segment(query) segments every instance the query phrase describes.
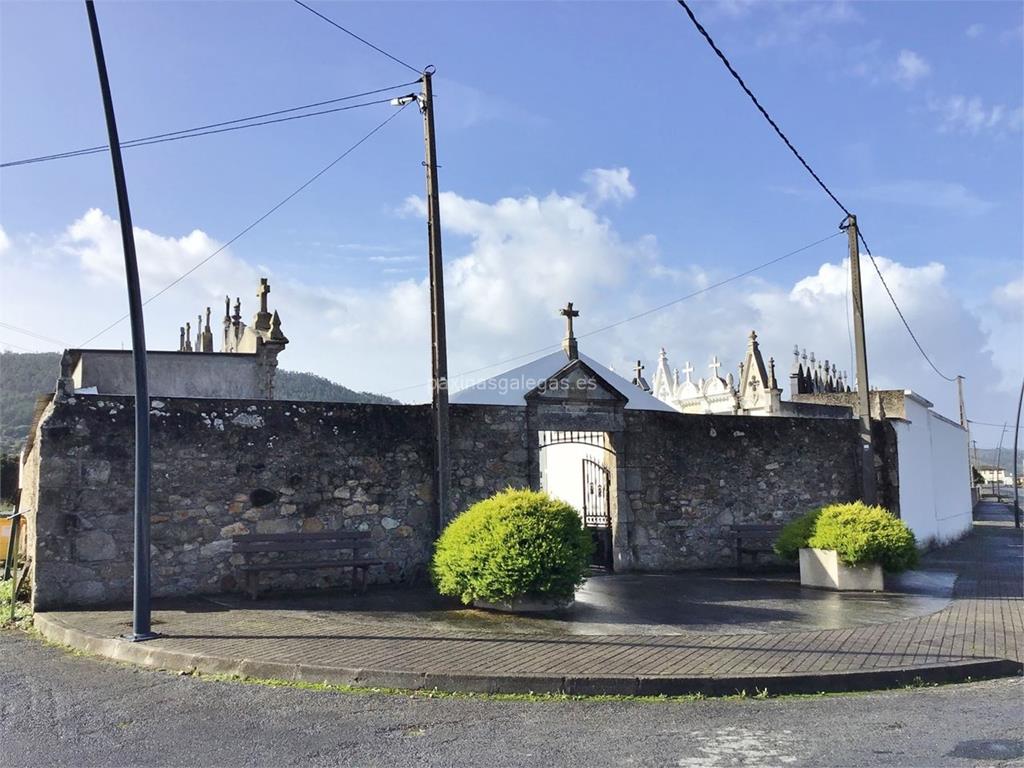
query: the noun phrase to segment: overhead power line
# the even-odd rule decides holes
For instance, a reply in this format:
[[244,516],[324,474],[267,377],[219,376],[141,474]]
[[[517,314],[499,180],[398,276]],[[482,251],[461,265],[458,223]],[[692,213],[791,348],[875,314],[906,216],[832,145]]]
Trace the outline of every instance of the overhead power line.
[[[165,293],[211,260],[286,204],[355,150],[403,112],[408,104],[405,104],[350,146],[346,150],[263,214],[250,223],[218,248],[142,302],[144,306]],[[130,316],[125,314],[80,344],[81,349],[115,327]]]
[[308,5],[300,0],[293,0],[299,5],[331,25],[360,42],[404,67],[417,74],[421,74],[419,70],[341,25]]
[[[685,0],[677,0],[693,24],[761,114],[788,148],[827,195],[848,217],[852,215],[849,210],[831,190],[803,157],[765,108],[760,102],[704,27],[698,20]],[[942,378],[950,382],[955,381],[955,377],[948,376],[940,371],[925,351],[910,326],[887,284],[859,227],[858,237],[871,261],[887,293],[903,324],[914,343],[931,368]]]
[[[272,119],[263,119],[374,95],[414,85],[417,81],[412,81],[341,97],[220,122],[211,123],[187,129],[157,134],[121,142],[122,149],[184,139],[266,125],[339,112],[389,102],[390,98],[375,100],[358,104]],[[4,168],[98,153],[109,152],[109,146],[104,144],[63,152],[11,161],[0,164],[0,168]]]
[[20,350],[23,352],[32,353],[38,353],[38,350],[36,350],[25,347],[0,339],[0,346],[5,346]]
[[0,321],[0,327],[21,334],[34,338],[38,340],[58,345],[62,348],[66,346],[66,342],[55,338],[42,335],[30,330],[8,323]]
[[696,18],[685,0],[677,0],[697,29],[726,67],[730,73],[774,130],[804,167],[832,200],[849,216],[850,212],[811,167],[759,101],[703,26]]
[[[1004,430],[1011,431],[1015,428],[1007,426],[1009,424],[1001,424],[979,421],[968,419],[969,423],[977,425],[995,427],[1000,427]],[[1024,429],[1024,426],[1023,426],[1018,429]]]
[[[799,248],[704,287],[688,294],[652,308],[579,335],[577,338],[587,338],[650,315],[730,283],[759,271],[812,248],[842,234],[837,232]],[[560,348],[560,344],[551,344],[540,348],[480,367],[455,374],[452,378],[460,378],[513,362],[545,352]],[[430,385],[429,381],[421,384],[411,385],[388,391],[382,394],[391,394]]]
[[937,367],[918,340],[910,326],[884,278],[878,265],[872,254],[866,248],[867,254],[872,264],[899,317],[915,345],[928,364],[937,375],[948,382],[954,382],[957,377],[951,377],[945,374]]

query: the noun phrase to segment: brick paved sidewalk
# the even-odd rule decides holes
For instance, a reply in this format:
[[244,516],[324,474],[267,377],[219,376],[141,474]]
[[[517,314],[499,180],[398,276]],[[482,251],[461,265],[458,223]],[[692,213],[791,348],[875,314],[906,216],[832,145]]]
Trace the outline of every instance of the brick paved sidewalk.
[[365,615],[255,608],[221,609],[207,601],[194,601],[174,610],[157,610],[154,629],[168,636],[137,645],[114,639],[129,629],[130,613],[122,610],[73,611],[37,614],[36,624],[48,639],[112,658],[160,668],[381,687],[478,691],[646,694],[699,692],[714,694],[767,688],[771,692],[808,692],[886,687],[915,681],[950,681],[1020,673],[1024,652],[1024,579],[1021,556],[1021,536],[994,504],[987,510],[1000,520],[980,521],[969,538],[925,557],[924,569],[958,571],[952,603],[936,613],[889,623],[830,630],[749,634],[683,632],[669,635],[531,635],[439,629],[393,616],[369,621]]

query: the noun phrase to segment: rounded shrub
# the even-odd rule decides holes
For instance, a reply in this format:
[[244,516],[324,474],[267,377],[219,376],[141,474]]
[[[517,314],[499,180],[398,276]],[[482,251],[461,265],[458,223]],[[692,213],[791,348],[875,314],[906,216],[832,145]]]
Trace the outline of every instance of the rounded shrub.
[[862,501],[857,503],[832,505],[822,509],[808,545],[814,548],[835,550],[842,562],[851,565],[878,563],[887,571],[898,572],[914,567],[919,562],[915,536],[905,524],[882,507],[865,505]]
[[783,527],[774,545],[774,551],[785,560],[796,562],[799,558],[799,550],[808,546],[808,541],[813,534],[817,521],[822,509],[818,508],[791,521]]
[[780,556],[790,560],[796,560],[802,547],[835,550],[840,560],[847,565],[878,563],[887,571],[896,572],[914,567],[918,561],[918,552],[914,535],[905,524],[882,507],[869,506],[860,501],[825,506],[796,519],[783,528],[775,544],[775,550]]
[[448,525],[437,542],[430,570],[434,583],[440,593],[459,597],[466,605],[478,599],[490,602],[506,601],[521,597],[557,600],[571,599],[577,587],[583,583],[591,561],[593,543],[590,534],[583,526],[578,513],[573,507],[542,492],[508,489],[470,507]]

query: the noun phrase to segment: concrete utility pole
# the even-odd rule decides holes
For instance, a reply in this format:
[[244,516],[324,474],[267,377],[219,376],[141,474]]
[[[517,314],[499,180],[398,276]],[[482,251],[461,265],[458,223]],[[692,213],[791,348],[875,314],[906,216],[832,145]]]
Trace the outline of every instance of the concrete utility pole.
[[144,641],[158,636],[151,631],[150,580],[150,458],[149,403],[145,336],[140,285],[132,222],[120,145],[102,43],[93,0],[85,0],[103,101],[117,196],[127,283],[134,367],[135,397],[134,559],[133,632],[125,638],[132,641]]
[[1021,389],[1019,397],[1014,436],[1014,448],[1013,463],[1014,471],[1013,475],[1014,493],[1014,515],[1015,527],[1019,529],[1022,525],[1021,516],[1021,509],[1019,503],[1019,483],[1018,464],[1019,460],[1018,445],[1022,405],[1024,402],[1024,381],[1022,381]]
[[964,377],[961,375],[957,375],[956,379],[958,392],[960,424],[969,434],[969,424],[966,415],[963,385]]
[[[997,452],[997,459],[993,476],[993,494],[996,495],[997,501],[1001,501],[1001,489],[1002,483],[999,479],[999,475],[1001,468],[1001,453],[1003,441],[1008,425],[1004,422],[999,441]],[[997,492],[997,481],[999,487]]]
[[449,403],[442,248],[440,220],[432,81],[433,67],[428,67],[422,75],[422,90],[419,102],[424,121],[425,159],[426,176],[432,344],[432,369],[433,409],[435,433],[436,517],[436,529],[439,534],[449,513],[450,483],[450,454]]
[[872,505],[877,503],[877,491],[871,421],[867,355],[866,351],[858,234],[856,216],[850,214],[844,224],[848,234],[853,312],[853,321],[856,351],[856,377],[857,385],[863,483],[863,501],[867,504]]

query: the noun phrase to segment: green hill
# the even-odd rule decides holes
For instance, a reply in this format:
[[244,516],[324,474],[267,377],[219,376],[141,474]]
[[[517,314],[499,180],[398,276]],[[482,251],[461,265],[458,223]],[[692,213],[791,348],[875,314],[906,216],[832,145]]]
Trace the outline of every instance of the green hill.
[[60,372],[60,353],[25,353],[3,352],[0,356],[0,453],[18,452],[25,438],[32,418],[36,400],[39,396],[53,392]]
[[[60,353],[25,353],[3,352],[0,356],[0,453],[10,453],[19,451],[29,429],[36,400],[39,396],[53,392],[60,370]],[[357,392],[315,374],[289,371],[279,369],[275,377],[276,399],[333,402],[380,403],[394,404],[399,401],[384,396],[366,392]]]
[[307,401],[397,404],[399,401],[389,397],[372,393],[354,391],[321,376],[306,372],[294,372],[278,369],[274,382],[274,399]]

